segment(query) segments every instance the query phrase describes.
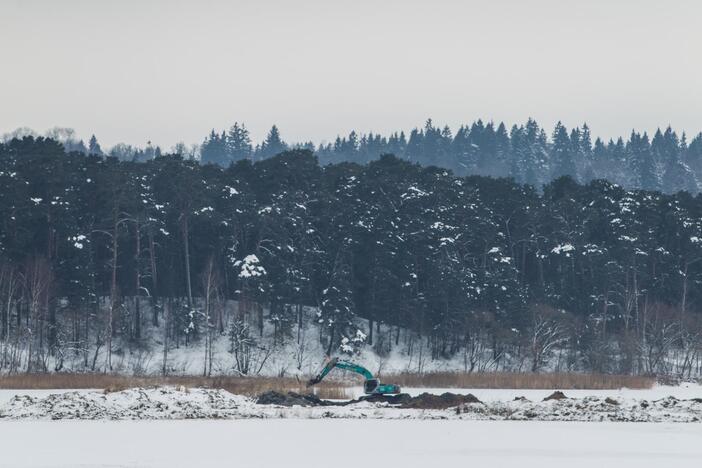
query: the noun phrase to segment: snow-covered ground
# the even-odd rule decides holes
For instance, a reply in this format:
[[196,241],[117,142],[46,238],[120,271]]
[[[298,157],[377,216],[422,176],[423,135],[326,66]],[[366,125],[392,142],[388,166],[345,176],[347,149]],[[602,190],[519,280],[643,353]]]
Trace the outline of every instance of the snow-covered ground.
[[[565,390],[568,400],[541,402],[553,390],[406,389],[410,394],[451,392],[476,394],[485,404],[467,404],[459,415],[455,408],[439,410],[403,409],[367,403],[338,407],[285,407],[256,404],[252,399],[218,390],[172,388],[136,389],[105,394],[96,390],[0,390],[0,467],[66,467],[89,466],[142,468],[181,467],[255,467],[356,468],[365,464],[406,468],[425,467],[428,463],[439,466],[574,468],[597,466],[624,468],[697,467],[702,459],[702,423],[702,412],[702,386],[686,384],[677,387],[657,386],[648,390]],[[606,422],[610,419],[620,420],[659,421],[655,424],[634,424],[627,422]],[[604,402],[607,397],[618,400],[619,406]],[[512,401],[519,396],[532,401]],[[590,422],[564,422],[573,419]]]
[[[34,390],[0,389],[0,407],[5,404],[12,399],[15,395],[26,395],[38,398],[46,397],[53,394],[57,394],[69,392],[74,390],[61,389],[39,390]],[[88,391],[87,389],[84,391]]]
[[[567,397],[580,398],[593,396],[603,398],[609,397],[621,400],[637,399],[656,400],[671,396],[680,399],[702,398],[702,384],[683,383],[677,386],[657,385],[650,389],[630,389],[626,388],[607,390],[580,389],[576,390],[563,390]],[[402,388],[403,392],[415,396],[425,392],[429,393],[438,394],[449,392],[460,394],[472,394],[478,397],[481,401],[486,402],[510,401],[522,396],[533,401],[539,401],[552,393],[555,389],[482,389],[460,388]],[[70,392],[75,390],[60,389],[42,390],[16,390],[0,389],[0,407],[6,403],[16,395],[26,395],[34,397],[45,397],[49,395]],[[363,387],[348,387],[347,394],[349,399],[360,397],[363,393]]]
[[[156,388],[135,388],[117,392],[106,393],[99,391],[73,391],[44,394],[25,394],[19,391],[0,407],[0,420],[48,419],[121,420],[290,418],[295,419],[426,419],[569,421],[698,422],[702,419],[702,399],[693,387],[680,390],[677,398],[661,388],[650,390],[650,398],[642,398],[646,394],[638,394],[634,397],[622,393],[605,396],[593,391],[579,396],[543,401],[544,394],[530,393],[531,398],[512,398],[505,390],[485,391],[477,395],[485,400],[466,403],[451,397],[449,402],[434,398],[424,397],[400,406],[390,406],[384,403],[357,402],[342,406],[306,406],[294,406],[302,403],[288,401],[287,406],[258,404],[251,398],[216,389],[160,387]],[[490,392],[496,393],[501,398],[485,398]]]
[[[649,389],[632,389],[626,388],[605,390],[581,389],[489,389],[457,388],[402,388],[403,392],[415,396],[424,392],[438,394],[449,392],[460,394],[473,394],[484,402],[510,401],[522,396],[533,401],[539,401],[551,394],[555,390],[562,390],[568,397],[575,398],[596,397],[603,398],[610,397],[621,401],[635,399],[657,400],[671,396],[680,399],[702,398],[702,384],[688,383],[683,383],[675,386],[665,385],[656,385]],[[363,388],[359,386],[349,388],[348,394],[350,398],[357,398],[363,394]]]
[[109,467],[139,468],[214,467],[358,468],[365,465],[407,468],[424,468],[428,466],[498,468],[591,468],[595,466],[623,468],[675,468],[698,467],[702,457],[702,424],[657,424],[463,421],[309,420],[276,419],[271,420],[199,421],[5,421],[0,424],[0,466],[23,468]]

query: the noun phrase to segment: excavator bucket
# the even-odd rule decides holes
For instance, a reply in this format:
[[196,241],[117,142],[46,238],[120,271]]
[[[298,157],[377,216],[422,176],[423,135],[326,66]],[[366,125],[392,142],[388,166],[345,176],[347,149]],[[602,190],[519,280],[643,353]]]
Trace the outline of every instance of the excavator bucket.
[[307,383],[307,387],[314,385],[320,382],[336,365],[338,361],[338,358],[334,358],[328,359],[324,366],[316,376],[310,379]]

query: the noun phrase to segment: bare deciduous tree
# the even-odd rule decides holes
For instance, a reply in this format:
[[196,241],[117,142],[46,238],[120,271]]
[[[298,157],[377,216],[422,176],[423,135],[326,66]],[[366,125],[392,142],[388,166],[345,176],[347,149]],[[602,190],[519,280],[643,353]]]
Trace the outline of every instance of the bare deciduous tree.
[[[545,306],[535,306],[533,312],[532,321],[529,331],[529,348],[532,362],[531,371],[536,372],[545,364],[555,347],[564,343],[568,340],[568,336],[563,317],[560,317],[561,313]],[[566,314],[563,310],[561,314]]]
[[201,277],[204,303],[203,313],[205,324],[204,336],[205,344],[205,350],[203,375],[207,376],[211,375],[212,370],[213,352],[213,343],[216,325],[214,309],[220,302],[220,277],[215,266],[214,258],[210,256]]
[[34,363],[42,363],[42,370],[45,370],[44,343],[44,323],[50,285],[52,278],[50,265],[44,257],[34,256],[26,262],[23,276],[25,293],[29,311],[26,328],[28,340],[27,372],[35,370]]
[[678,321],[674,319],[675,312],[665,305],[655,304],[651,309],[649,318],[644,329],[644,338],[641,343],[641,353],[643,357],[644,369],[645,373],[653,375],[659,372],[665,372],[666,363],[665,359],[673,346],[680,338],[680,326]]

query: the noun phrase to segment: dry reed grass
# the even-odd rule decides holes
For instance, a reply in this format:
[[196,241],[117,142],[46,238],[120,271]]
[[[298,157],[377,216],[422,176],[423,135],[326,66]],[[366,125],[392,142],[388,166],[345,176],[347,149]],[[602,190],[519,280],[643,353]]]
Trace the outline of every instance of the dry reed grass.
[[621,375],[562,373],[509,373],[505,372],[491,373],[460,373],[443,372],[439,373],[413,374],[399,374],[384,376],[382,380],[408,387],[445,388],[513,389],[614,389],[621,388],[644,389],[651,388],[656,382],[654,377]]
[[[271,390],[280,392],[315,393],[321,398],[336,399],[351,398],[350,387],[359,386],[361,382],[357,379],[351,380],[330,379],[311,388],[306,387],[304,379],[268,377],[246,377],[224,376],[215,377],[181,376],[155,376],[139,377],[103,374],[76,374],[66,373],[38,374],[17,374],[0,376],[0,389],[103,389],[109,392],[122,390],[135,387],[182,386],[186,388],[199,387],[223,389],[233,393],[253,396]],[[594,374],[557,373],[549,374],[513,373],[444,373],[382,375],[382,382],[398,383],[401,387],[507,389],[612,389],[624,387],[638,389],[651,388],[656,382],[653,377]]]
[[[137,387],[172,386],[182,386],[186,388],[199,387],[223,389],[238,394],[254,396],[269,390],[284,392],[310,393],[313,389],[308,389],[303,381],[293,378],[245,377],[224,376],[220,377],[176,376],[163,377],[159,376],[140,377],[100,374],[81,374],[58,373],[54,374],[20,374],[0,376],[0,388],[5,389],[104,389],[107,393]],[[320,383],[314,387],[314,392],[321,398],[334,398],[343,399],[347,398],[346,390],[347,385],[334,381]]]

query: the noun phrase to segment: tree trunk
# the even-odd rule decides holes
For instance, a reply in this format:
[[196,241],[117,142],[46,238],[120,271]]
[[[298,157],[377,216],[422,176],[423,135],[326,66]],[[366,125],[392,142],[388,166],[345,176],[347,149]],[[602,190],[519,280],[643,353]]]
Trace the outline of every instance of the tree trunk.
[[373,345],[373,333],[374,323],[373,319],[369,319],[369,330],[368,341],[368,345],[371,346]]
[[329,343],[327,349],[326,356],[331,356],[334,341],[335,329],[335,328],[333,324],[330,328],[329,339]]
[[210,340],[209,314],[210,300],[209,281],[208,277],[206,287],[204,300],[205,300],[204,308],[205,316],[205,350],[204,367],[203,376],[207,376],[208,362],[209,349],[211,345]]
[[45,309],[48,315],[47,326],[47,345],[50,355],[54,356],[55,352],[57,337],[57,332],[56,334],[57,327],[56,310],[55,303],[49,300],[49,295],[47,290],[44,300],[45,304]]
[[157,269],[155,253],[155,244],[152,229],[148,229],[149,255],[150,263],[151,267],[152,289],[150,292],[152,311],[152,323],[154,327],[158,327],[159,323],[158,318],[158,310],[157,303],[158,305],[157,285],[158,281],[157,276]]
[[301,340],[302,322],[302,307],[301,303],[296,305],[297,313],[297,344],[300,344]]
[[188,300],[188,306],[190,310],[193,304],[192,295],[191,276],[190,267],[189,244],[189,234],[188,215],[183,213],[182,232],[184,247],[185,262],[186,276],[186,281]]
[[169,317],[169,313],[170,305],[169,301],[164,301],[164,326],[163,349],[162,376],[167,376],[167,370],[168,348],[168,335]]
[[111,277],[110,300],[110,304],[107,323],[107,369],[112,370],[112,342],[114,330],[114,326],[113,322],[114,318],[117,301],[117,270],[118,248],[118,228],[119,226],[117,214],[115,211],[114,217],[114,221],[112,237],[112,262]]
[[135,289],[136,287],[135,296],[135,305],[134,328],[134,339],[138,341],[141,339],[141,324],[140,301],[141,284],[140,279],[140,252],[141,248],[140,241],[140,225],[138,217],[135,226]]

